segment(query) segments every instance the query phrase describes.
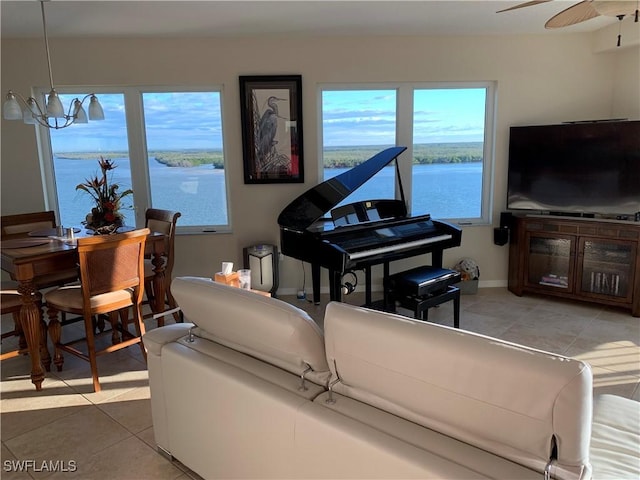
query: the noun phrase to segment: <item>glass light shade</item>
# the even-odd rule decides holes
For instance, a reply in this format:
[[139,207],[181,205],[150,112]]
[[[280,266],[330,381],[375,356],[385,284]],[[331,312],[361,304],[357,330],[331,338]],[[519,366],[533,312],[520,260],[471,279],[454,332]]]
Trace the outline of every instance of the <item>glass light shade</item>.
[[23,120],[24,124],[32,125],[36,125],[36,121],[31,111],[28,108],[23,110]]
[[90,99],[89,110],[88,108],[89,116],[89,120],[104,120],[104,114],[103,109],[96,96],[92,95]]
[[23,120],[24,124],[31,125],[35,125],[36,121],[32,114],[27,110],[23,110]]
[[77,99],[75,99],[74,102],[74,111],[75,119],[74,123],[88,123],[88,119],[85,111],[83,107],[81,102]]
[[49,94],[46,109],[49,116],[57,118],[64,118],[65,115],[64,110],[62,103],[59,98],[57,93],[53,88]]
[[23,122],[26,124],[30,124],[34,125],[37,123],[35,116],[38,115],[38,108],[34,100],[31,96],[27,101],[25,109],[23,111]]
[[4,119],[9,120],[21,120],[23,117],[22,110],[14,94],[9,92],[6,97],[3,107],[3,113]]

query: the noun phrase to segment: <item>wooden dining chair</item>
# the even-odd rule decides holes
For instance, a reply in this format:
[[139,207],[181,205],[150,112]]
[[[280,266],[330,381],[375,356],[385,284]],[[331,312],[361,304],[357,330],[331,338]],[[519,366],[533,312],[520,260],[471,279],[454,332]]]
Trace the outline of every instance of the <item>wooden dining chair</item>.
[[54,210],[21,214],[7,215],[1,217],[0,221],[1,231],[1,235],[3,239],[9,235],[14,235],[49,228],[55,228],[57,224]]
[[[170,290],[172,278],[172,272],[174,264],[174,245],[177,219],[181,216],[181,212],[150,208],[145,211],[145,226],[152,232],[156,232],[163,233],[166,237],[165,241],[164,268],[164,278],[165,302],[170,309],[174,309],[178,306]],[[145,292],[147,299],[146,303],[153,307],[156,294],[153,287],[154,272],[150,254],[147,252],[145,260]],[[173,313],[176,322],[182,321],[181,316],[177,313]],[[158,326],[164,326],[164,320],[162,316],[158,320]],[[144,316],[148,318],[159,312],[154,312],[152,307],[152,312]]]
[[[101,389],[98,376],[97,357],[138,343],[146,360],[146,354],[141,338],[145,331],[141,310],[144,286],[144,249],[149,229],[145,228],[119,234],[109,235],[101,235],[78,239],[77,244],[80,268],[80,284],[60,287],[46,293],[44,297],[47,306],[48,326],[49,335],[55,348],[54,363],[60,372],[64,362],[62,350],[90,362],[94,391],[98,393]],[[83,316],[86,337],[63,343],[61,339],[61,324],[58,318],[58,312],[67,312]],[[110,345],[97,351],[94,329],[94,317],[98,315],[108,315],[111,325],[112,341]],[[129,331],[129,307],[132,307],[135,335]],[[86,342],[86,354],[73,346],[81,342]]]

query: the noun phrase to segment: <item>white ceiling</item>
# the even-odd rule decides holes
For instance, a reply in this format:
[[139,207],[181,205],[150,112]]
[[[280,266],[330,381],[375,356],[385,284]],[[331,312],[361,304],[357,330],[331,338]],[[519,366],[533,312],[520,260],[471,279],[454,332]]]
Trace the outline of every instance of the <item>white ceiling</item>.
[[[222,37],[256,35],[473,35],[500,34],[552,34],[594,31],[616,22],[614,17],[598,17],[574,26],[553,30],[544,30],[546,19],[579,1],[555,0],[529,7],[501,13],[496,11],[524,2],[524,0],[487,1],[483,0],[399,1],[301,1],[246,1],[242,0],[214,1],[144,1],[51,0],[45,3],[48,35],[52,37],[109,36],[215,36]],[[42,37],[41,7],[37,0],[0,1],[1,38],[20,37]]]

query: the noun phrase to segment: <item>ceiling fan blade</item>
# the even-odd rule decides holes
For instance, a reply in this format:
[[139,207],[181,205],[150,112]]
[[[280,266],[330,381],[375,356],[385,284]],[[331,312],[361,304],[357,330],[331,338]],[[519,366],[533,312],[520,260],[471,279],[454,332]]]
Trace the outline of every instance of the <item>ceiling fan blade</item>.
[[545,23],[545,28],[551,29],[552,28],[559,28],[583,22],[601,15],[595,9],[592,4],[592,0],[584,0],[579,3],[572,6],[562,11],[554,16]]
[[499,13],[517,9],[532,6],[543,3],[546,3],[552,0],[533,0],[521,4],[515,5],[515,6],[504,9],[497,12],[495,13]]

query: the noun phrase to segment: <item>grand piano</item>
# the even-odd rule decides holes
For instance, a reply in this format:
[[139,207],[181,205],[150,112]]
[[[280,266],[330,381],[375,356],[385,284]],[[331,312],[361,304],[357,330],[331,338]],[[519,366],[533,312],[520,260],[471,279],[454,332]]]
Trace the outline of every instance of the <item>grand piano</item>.
[[[443,249],[459,246],[461,242],[461,228],[446,222],[432,219],[430,215],[408,216],[397,158],[407,148],[399,146],[385,149],[359,165],[310,189],[291,202],[280,214],[278,219],[281,237],[281,252],[285,255],[310,263],[312,268],[313,300],[317,305],[320,300],[320,267],[327,268],[329,272],[330,300],[341,301],[342,278],[344,273],[365,270],[365,305],[372,305],[371,292],[371,266],[383,263],[385,279],[389,274],[389,262],[400,259],[427,253],[432,254],[432,265],[442,267]],[[401,200],[391,199],[367,200],[333,208],[370,179],[395,159],[396,171],[401,196]],[[330,212],[330,218],[324,216]]]

